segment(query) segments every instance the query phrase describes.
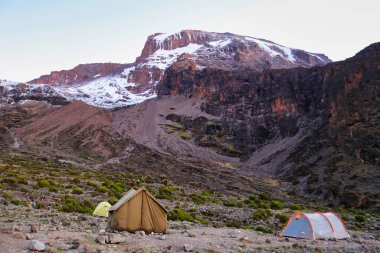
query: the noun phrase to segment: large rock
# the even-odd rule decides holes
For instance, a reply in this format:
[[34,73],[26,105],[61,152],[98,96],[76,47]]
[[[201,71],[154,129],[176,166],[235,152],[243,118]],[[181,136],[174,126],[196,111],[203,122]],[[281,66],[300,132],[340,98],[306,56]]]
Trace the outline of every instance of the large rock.
[[34,240],[30,241],[28,248],[29,249],[33,251],[36,251],[41,252],[45,250],[46,248],[45,244],[42,242],[37,240]]

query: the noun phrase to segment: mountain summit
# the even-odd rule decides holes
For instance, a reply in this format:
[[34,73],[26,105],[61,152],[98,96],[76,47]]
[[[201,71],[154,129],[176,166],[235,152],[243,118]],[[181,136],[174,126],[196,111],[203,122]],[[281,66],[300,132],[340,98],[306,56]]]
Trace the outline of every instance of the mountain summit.
[[54,87],[55,91],[68,100],[81,100],[90,105],[107,108],[113,108],[136,104],[156,96],[156,86],[162,78],[165,70],[180,59],[188,59],[196,69],[209,68],[227,70],[250,69],[260,72],[266,69],[285,69],[297,67],[307,67],[324,65],[332,61],[328,57],[322,54],[311,53],[298,49],[293,49],[267,40],[227,33],[219,33],[194,30],[184,30],[174,34],[158,33],[149,36],[140,55],[133,64],[124,64],[102,63],[96,64],[82,64],[70,70],[54,71],[49,75],[44,75],[27,83],[32,84],[46,84]]

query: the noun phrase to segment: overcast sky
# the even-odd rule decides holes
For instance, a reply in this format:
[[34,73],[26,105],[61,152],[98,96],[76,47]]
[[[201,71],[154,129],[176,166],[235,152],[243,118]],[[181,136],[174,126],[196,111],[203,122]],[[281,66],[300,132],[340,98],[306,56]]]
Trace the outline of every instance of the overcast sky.
[[54,70],[69,69],[81,63],[104,62],[130,63],[140,54],[148,35],[158,32],[175,32],[185,29],[196,29],[219,32],[227,32],[267,39],[286,46],[303,49],[310,52],[324,53],[335,61],[350,57],[369,44],[380,40],[379,26],[380,22],[380,0],[234,0],[81,0],[0,0],[0,79],[19,81],[27,81]]

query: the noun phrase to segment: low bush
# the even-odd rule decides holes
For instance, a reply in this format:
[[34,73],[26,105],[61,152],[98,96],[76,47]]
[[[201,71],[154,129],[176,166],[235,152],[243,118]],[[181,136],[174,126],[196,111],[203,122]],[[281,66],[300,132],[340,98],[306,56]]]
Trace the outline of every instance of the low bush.
[[272,228],[262,225],[258,225],[255,229],[256,231],[260,231],[261,232],[270,234],[274,233],[274,230]]
[[102,185],[99,185],[96,187],[98,191],[106,193],[109,193],[110,191],[107,187]]
[[241,228],[243,224],[242,223],[241,221],[236,219],[231,219],[233,220],[229,220],[224,224],[228,227]]
[[260,208],[265,209],[270,209],[270,208],[269,204],[264,201],[258,201],[260,202],[256,205]]
[[357,214],[354,216],[356,221],[361,222],[365,222],[366,221],[366,217],[365,216],[360,214]]
[[289,220],[289,216],[285,214],[276,214],[276,216],[275,216],[281,223],[285,223]]
[[12,199],[10,202],[15,205],[22,205],[25,203],[23,201],[16,199]]
[[243,205],[243,203],[239,201],[229,200],[227,200],[223,202],[223,205],[227,207],[242,207]]
[[273,200],[270,205],[270,208],[275,210],[279,210],[284,209],[284,205],[281,201],[275,200]]
[[79,200],[67,195],[66,195],[62,197],[61,198],[62,205],[57,208],[60,211],[66,212],[70,212],[87,213],[92,214],[93,211],[95,206],[89,201],[87,200],[85,200],[82,202]]
[[74,187],[72,190],[72,194],[83,194],[83,190],[82,189],[78,187]]
[[259,198],[262,200],[270,200],[270,195],[266,193],[262,192],[259,194]]
[[172,186],[161,186],[157,195],[156,194],[156,198],[160,199],[164,199],[173,200],[174,198],[173,191],[174,193],[175,188]]
[[299,204],[292,204],[290,207],[291,210],[301,210],[304,208]]
[[268,218],[272,214],[270,210],[268,209],[259,209],[255,211],[254,210],[252,217],[255,220],[264,220]]
[[168,218],[169,220],[178,221],[194,221],[195,218],[190,214],[183,210],[179,208],[176,208],[171,211],[170,210],[168,214]]
[[37,184],[38,188],[47,188],[51,186],[51,184],[48,180],[44,179],[40,179],[42,180],[39,180]]

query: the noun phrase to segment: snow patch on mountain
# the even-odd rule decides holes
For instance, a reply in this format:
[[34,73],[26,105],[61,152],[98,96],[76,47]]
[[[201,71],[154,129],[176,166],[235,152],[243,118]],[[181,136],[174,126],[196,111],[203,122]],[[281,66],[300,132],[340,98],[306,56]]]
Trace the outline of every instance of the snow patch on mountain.
[[160,49],[155,52],[150,56],[147,58],[147,62],[143,64],[142,65],[142,66],[151,67],[156,67],[162,70],[166,69],[175,62],[180,55],[184,53],[193,54],[198,50],[204,46],[202,45],[194,44],[190,44],[186,46],[174,49],[175,50],[166,50]]
[[226,39],[228,40],[224,40],[212,41],[208,43],[208,44],[216,48],[222,48],[230,44],[233,41],[230,39]]

